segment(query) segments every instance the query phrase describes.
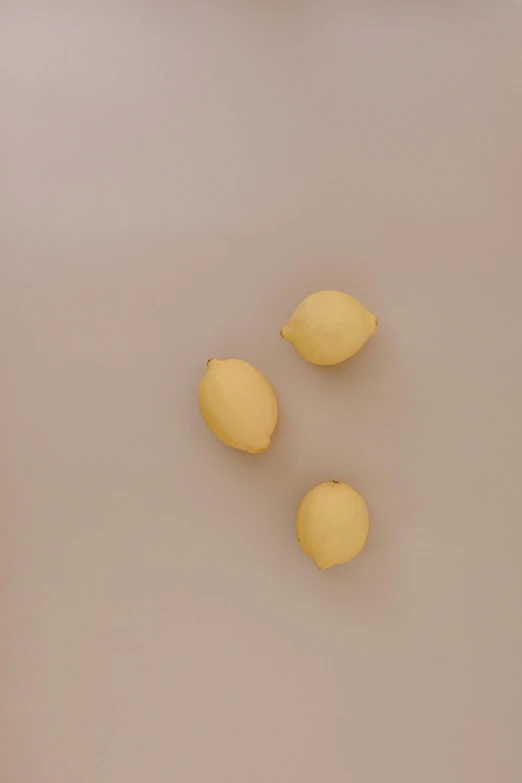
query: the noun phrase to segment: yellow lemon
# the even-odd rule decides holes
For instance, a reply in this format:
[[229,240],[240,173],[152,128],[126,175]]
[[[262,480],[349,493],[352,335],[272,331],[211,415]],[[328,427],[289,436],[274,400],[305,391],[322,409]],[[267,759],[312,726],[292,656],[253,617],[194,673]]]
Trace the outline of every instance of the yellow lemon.
[[366,505],[362,497],[353,489],[343,482],[330,481],[317,485],[305,495],[298,509],[296,527],[297,538],[303,551],[312,559],[318,568],[322,570],[351,560],[361,551],[367,539],[369,530],[369,517]]
[[248,362],[234,359],[224,360],[211,359],[207,364],[207,371],[200,384],[198,394],[198,401],[203,419],[213,434],[224,443],[234,448],[252,453],[258,453],[267,449],[277,421],[277,401],[273,389],[262,373]]
[[358,352],[377,329],[378,319],[353,297],[340,291],[324,290],[309,295],[298,305],[289,322],[281,331],[281,336],[290,343],[301,357],[312,363],[320,365],[334,365],[346,360]]

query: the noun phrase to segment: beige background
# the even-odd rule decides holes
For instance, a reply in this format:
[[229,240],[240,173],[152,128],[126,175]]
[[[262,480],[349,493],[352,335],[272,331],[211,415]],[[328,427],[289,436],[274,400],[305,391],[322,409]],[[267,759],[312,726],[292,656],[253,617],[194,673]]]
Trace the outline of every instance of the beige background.
[[[522,777],[521,587],[522,109],[522,7],[505,3],[273,0],[102,3],[4,2],[0,4],[2,506],[4,731],[1,779],[6,783],[281,782],[517,783]],[[249,358],[271,378],[280,399],[280,423],[270,452],[256,458],[226,449],[206,431],[195,404],[198,383],[209,356]],[[307,366],[279,337],[279,331],[302,296],[323,286],[348,290],[380,316],[379,333],[353,361],[332,371]],[[317,481],[344,478],[366,497],[373,518],[369,544],[354,564],[319,573],[297,548],[293,520],[300,497]]]

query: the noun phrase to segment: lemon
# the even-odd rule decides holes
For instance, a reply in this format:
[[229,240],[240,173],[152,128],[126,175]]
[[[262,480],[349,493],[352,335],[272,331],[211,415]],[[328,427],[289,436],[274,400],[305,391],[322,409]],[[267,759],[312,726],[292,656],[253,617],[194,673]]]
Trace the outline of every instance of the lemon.
[[317,485],[305,495],[298,509],[296,527],[297,538],[303,551],[312,559],[318,568],[322,570],[351,560],[361,551],[367,539],[369,530],[369,517],[366,505],[362,497],[353,489],[343,482],[330,481]]
[[378,319],[353,297],[340,291],[324,290],[309,295],[298,305],[289,322],[281,331],[281,336],[290,343],[301,357],[312,363],[320,365],[335,365],[349,358],[359,351],[377,329]]
[[258,453],[267,449],[277,421],[277,402],[275,394],[270,384],[261,372],[248,362],[235,359],[222,360],[212,359],[207,363],[207,370],[199,386],[198,401],[201,413],[205,422],[213,434],[224,443],[234,448],[252,453]]

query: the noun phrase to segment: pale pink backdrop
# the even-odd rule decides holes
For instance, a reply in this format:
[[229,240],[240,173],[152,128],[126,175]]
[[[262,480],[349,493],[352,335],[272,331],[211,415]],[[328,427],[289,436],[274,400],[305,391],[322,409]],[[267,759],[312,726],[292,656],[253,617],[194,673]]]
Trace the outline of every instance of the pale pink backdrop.
[[[421,783],[516,783],[521,780],[522,398],[522,8],[515,4],[390,0],[211,0],[68,3],[4,0],[0,5],[0,219],[2,534],[3,783],[322,783],[326,781]],[[270,451],[256,458],[227,449],[209,435],[197,412],[196,388],[210,356],[249,358],[272,380],[280,401],[280,423]],[[354,360],[331,371],[305,365],[278,334],[301,297],[323,286],[349,290],[380,317],[379,332]],[[320,574],[297,547],[293,522],[300,497],[315,483],[332,478],[347,480],[368,500],[372,523],[368,546],[353,564]]]

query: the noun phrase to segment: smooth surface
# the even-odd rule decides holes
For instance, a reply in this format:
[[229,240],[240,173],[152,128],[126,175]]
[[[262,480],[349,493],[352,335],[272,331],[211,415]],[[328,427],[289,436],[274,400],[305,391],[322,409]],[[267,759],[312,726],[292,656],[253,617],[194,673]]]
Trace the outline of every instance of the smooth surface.
[[[521,375],[522,321],[522,7],[505,3],[248,1],[99,3],[13,2],[0,3],[0,118],[2,565],[3,783],[203,783],[312,782],[349,779],[361,783],[513,783],[522,779],[521,719],[522,459]],[[225,448],[207,431],[197,408],[197,385],[212,355],[249,358],[273,381],[282,414],[269,452],[254,457]],[[379,316],[379,331],[356,357],[338,368],[316,368],[303,362],[281,339],[278,331],[303,296],[325,286],[349,291]],[[312,485],[331,478],[345,479],[369,502],[371,538],[354,563],[319,573],[294,540],[298,501]]]

